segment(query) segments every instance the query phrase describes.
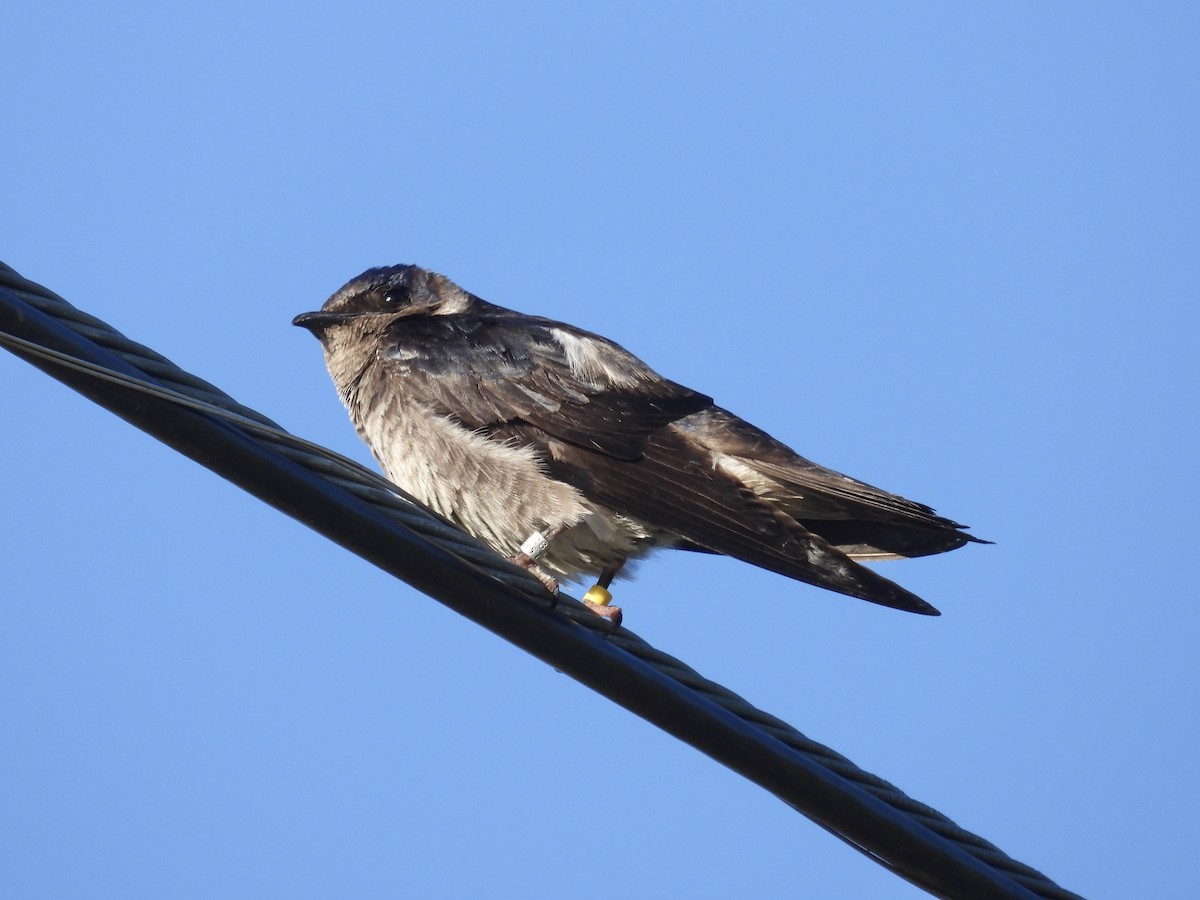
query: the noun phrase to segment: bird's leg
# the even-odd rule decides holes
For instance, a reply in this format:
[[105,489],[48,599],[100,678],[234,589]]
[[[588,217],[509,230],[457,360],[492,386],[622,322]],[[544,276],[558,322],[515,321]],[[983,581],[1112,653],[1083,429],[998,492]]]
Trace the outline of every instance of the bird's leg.
[[601,573],[597,584],[588,590],[581,601],[594,613],[609,620],[612,624],[613,629],[619,627],[623,618],[621,608],[610,605],[612,597],[608,588],[624,563],[624,559],[616,564],[603,569]]
[[523,543],[518,553],[511,558],[513,562],[525,568],[541,581],[547,591],[556,596],[559,591],[557,580],[538,565],[538,561],[547,551],[551,540],[562,532],[566,526],[561,524],[548,529],[544,532],[536,531]]
[[[525,568],[541,581],[548,591],[557,597],[559,590],[558,582],[538,564],[538,560],[548,551],[550,541],[566,530],[566,526],[561,524],[543,531],[536,531],[523,543],[519,552],[512,558],[513,562]],[[587,608],[597,615],[608,620],[614,629],[620,626],[623,616],[621,608],[610,605],[612,598],[608,588],[626,560],[622,560],[602,570],[597,584],[587,591],[582,601]]]

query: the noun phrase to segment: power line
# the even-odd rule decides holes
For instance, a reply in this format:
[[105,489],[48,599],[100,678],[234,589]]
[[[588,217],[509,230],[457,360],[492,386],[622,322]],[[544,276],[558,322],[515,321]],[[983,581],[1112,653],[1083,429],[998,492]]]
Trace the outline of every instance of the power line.
[[711,681],[622,628],[609,635],[607,623],[567,596],[555,603],[535,578],[409,499],[380,476],[324,448],[292,436],[261,415],[0,263],[0,342],[17,355],[261,499],[745,776],[880,864],[935,896],[951,898],[1069,898],[1078,897],[940,814]]

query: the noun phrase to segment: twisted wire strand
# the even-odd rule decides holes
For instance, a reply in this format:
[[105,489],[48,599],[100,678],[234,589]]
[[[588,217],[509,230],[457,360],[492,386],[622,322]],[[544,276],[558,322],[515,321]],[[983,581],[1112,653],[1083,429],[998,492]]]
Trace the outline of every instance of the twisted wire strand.
[[[385,478],[328,449],[288,433],[263,414],[241,404],[211,384],[175,366],[168,359],[129,338],[0,262],[0,288],[149,377],[141,379],[0,330],[0,342],[19,355],[35,358],[223,420],[312,473],[341,488],[441,548],[545,608],[552,607],[575,624],[604,636],[605,640],[685,688],[891,807],[922,827],[957,846],[979,862],[1012,880],[1014,891],[996,896],[1034,896],[1057,900],[1078,897],[1033,868],[1010,857],[983,838],[964,829],[939,812],[910,797],[886,781],[857,767],[848,758],[809,738],[785,722],[757,708],[729,689],[710,681],[679,660],[655,648],[623,627],[611,632],[609,624],[571,597],[552,598],[532,575],[420,505]],[[910,872],[905,872],[853,839],[819,822],[822,826],[888,869],[937,895],[945,896]],[[802,813],[809,813],[785,799]]]

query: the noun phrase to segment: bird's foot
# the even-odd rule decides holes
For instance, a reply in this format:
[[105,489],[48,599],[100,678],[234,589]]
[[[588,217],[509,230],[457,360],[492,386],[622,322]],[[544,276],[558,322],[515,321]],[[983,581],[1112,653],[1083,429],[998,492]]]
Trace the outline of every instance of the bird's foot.
[[510,558],[512,562],[526,569],[542,583],[546,590],[557,598],[559,591],[559,586],[557,580],[543,569],[534,558],[522,550]]
[[611,594],[604,586],[597,584],[587,591],[582,600],[583,604],[596,615],[608,619],[611,624],[611,630],[616,630],[621,624],[623,617],[621,608],[610,605],[612,599]]
[[550,528],[545,532],[535,531],[526,539],[515,556],[511,558],[514,563],[526,569],[534,575],[554,598],[556,604],[559,591],[558,581],[538,565],[538,561],[547,551],[551,540],[565,529],[564,524]]
[[590,610],[597,615],[608,620],[611,626],[610,630],[615,631],[621,624],[623,617],[622,611],[620,607],[612,606],[607,606],[584,600],[584,605]]

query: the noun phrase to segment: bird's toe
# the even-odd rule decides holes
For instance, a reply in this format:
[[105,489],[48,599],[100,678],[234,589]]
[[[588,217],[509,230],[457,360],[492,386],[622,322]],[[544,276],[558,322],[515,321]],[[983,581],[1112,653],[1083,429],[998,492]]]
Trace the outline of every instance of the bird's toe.
[[582,601],[587,608],[597,615],[608,620],[611,626],[610,631],[614,631],[621,625],[623,618],[623,614],[621,608],[619,607],[598,603],[588,599],[585,597]]

